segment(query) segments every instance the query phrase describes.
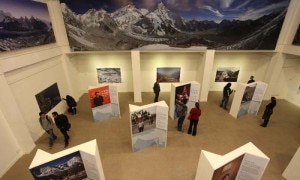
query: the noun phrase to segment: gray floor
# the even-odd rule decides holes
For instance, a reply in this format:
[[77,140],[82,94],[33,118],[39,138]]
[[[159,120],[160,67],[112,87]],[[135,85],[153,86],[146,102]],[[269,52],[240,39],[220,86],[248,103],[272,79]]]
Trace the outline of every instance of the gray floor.
[[[264,101],[261,106],[258,116],[252,116],[248,115],[235,119],[226,111],[219,107],[219,102],[221,98],[221,92],[209,92],[208,102],[200,103],[202,113],[197,136],[191,136],[186,133],[186,129],[188,125],[188,119],[184,123],[185,133],[176,131],[176,121],[169,119],[167,148],[152,147],[135,153],[132,152],[129,119],[129,108],[128,104],[133,104],[133,93],[119,93],[120,106],[121,112],[121,118],[108,120],[94,123],[87,93],[80,98],[78,105],[78,114],[74,116],[69,116],[72,126],[70,134],[71,136],[70,147],[80,144],[93,139],[97,139],[105,176],[107,180],[136,180],[140,179],[147,180],[193,180],[195,177],[201,149],[218,154],[223,155],[251,141],[255,145],[263,152],[270,157],[270,161],[263,176],[262,180],[276,180],[284,179],[281,175],[290,161],[300,144],[300,112],[298,107],[284,100],[279,100],[267,128],[263,128],[259,126],[260,118],[264,108],[268,101]],[[31,154],[23,156],[1,179],[5,180],[26,179],[33,179],[28,169],[37,148],[53,153],[64,150],[63,138],[60,132],[56,129],[55,131],[59,138],[55,144],[53,149],[49,150],[47,143],[47,137],[45,134],[36,142],[37,146]],[[141,105],[152,103],[154,93],[143,93],[143,102],[135,105]],[[165,100],[169,105],[169,93],[161,93],[160,100]]]

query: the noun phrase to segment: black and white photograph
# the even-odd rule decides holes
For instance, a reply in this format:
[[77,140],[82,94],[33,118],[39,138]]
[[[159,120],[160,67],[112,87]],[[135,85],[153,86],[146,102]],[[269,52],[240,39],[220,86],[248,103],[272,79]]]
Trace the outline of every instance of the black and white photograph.
[[235,67],[221,67],[217,68],[216,76],[215,78],[215,82],[237,82],[238,77],[240,69],[241,68]]
[[179,67],[159,67],[161,68],[157,68],[157,79],[161,80],[159,81],[163,83],[166,82],[164,83],[173,82],[180,82],[180,72],[181,68]]
[[244,0],[228,1],[213,0],[207,1],[176,1],[176,3],[167,0],[153,1],[141,1],[137,0],[127,1],[112,1],[108,0],[92,1],[88,3],[84,0],[60,0],[64,21],[70,44],[72,51],[118,50],[145,49],[156,49],[156,50],[180,48],[204,48],[226,50],[274,50],[276,46],[277,41],[286,13],[290,0],[279,0],[242,1]]
[[35,95],[36,99],[40,109],[40,111],[47,113],[58,104],[61,100],[61,98],[57,83],[54,83],[54,84],[48,87],[42,91]]
[[34,179],[38,180],[53,179],[62,179],[60,180],[66,179],[79,180],[87,178],[87,174],[84,166],[80,152],[81,151],[77,151],[75,152],[67,155],[54,160],[30,169],[31,174],[33,175]]
[[1,0],[0,3],[0,52],[17,50],[23,48],[27,48],[46,44],[55,43],[55,38],[50,17],[48,11],[47,4],[35,1],[15,0]]
[[98,82],[101,83],[121,83],[121,69],[119,68],[97,68]]
[[140,133],[151,129],[156,128],[156,106],[153,106],[151,107],[137,111],[131,113],[131,118],[132,134]]

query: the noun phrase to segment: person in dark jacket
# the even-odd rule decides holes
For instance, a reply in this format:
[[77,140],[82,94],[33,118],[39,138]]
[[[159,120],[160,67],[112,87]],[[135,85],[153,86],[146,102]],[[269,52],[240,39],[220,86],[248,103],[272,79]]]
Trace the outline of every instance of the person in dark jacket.
[[199,120],[199,118],[201,114],[201,110],[198,102],[196,102],[195,105],[195,107],[191,109],[189,115],[188,120],[189,118],[190,122],[188,130],[188,134],[193,134],[191,135],[196,136],[197,131],[197,127]]
[[55,121],[55,123],[58,129],[60,129],[61,132],[64,136],[65,147],[67,147],[69,144],[69,138],[70,138],[67,131],[69,131],[69,128],[70,130],[71,125],[68,120],[67,116],[63,114],[58,114],[57,112],[53,112],[52,115]]
[[154,83],[153,88],[153,90],[155,95],[154,102],[158,102],[159,95],[160,91],[160,84],[159,86],[160,79],[156,79],[158,80]]
[[262,117],[262,119],[263,123],[259,126],[266,127],[267,127],[267,126],[269,122],[270,117],[273,113],[273,110],[276,105],[276,99],[275,97],[271,97],[271,102],[267,105],[266,105],[264,113]]
[[77,109],[76,106],[77,108],[77,103],[73,97],[69,95],[66,95],[66,99],[63,98],[64,101],[65,99],[68,107],[68,112],[74,115],[75,114],[77,113]]
[[231,83],[227,83],[223,89],[223,96],[220,106],[221,107],[225,109],[227,109],[227,106],[229,99],[230,94],[234,91],[229,87],[231,87]]

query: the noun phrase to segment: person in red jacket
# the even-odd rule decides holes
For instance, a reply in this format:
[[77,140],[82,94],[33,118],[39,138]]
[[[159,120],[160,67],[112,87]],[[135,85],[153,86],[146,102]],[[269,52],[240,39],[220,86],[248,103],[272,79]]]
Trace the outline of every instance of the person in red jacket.
[[197,101],[195,104],[195,107],[191,109],[189,114],[188,118],[190,121],[189,127],[188,130],[188,134],[193,134],[191,135],[196,136],[197,131],[197,127],[199,120],[199,118],[201,114],[201,110],[199,106],[199,104]]

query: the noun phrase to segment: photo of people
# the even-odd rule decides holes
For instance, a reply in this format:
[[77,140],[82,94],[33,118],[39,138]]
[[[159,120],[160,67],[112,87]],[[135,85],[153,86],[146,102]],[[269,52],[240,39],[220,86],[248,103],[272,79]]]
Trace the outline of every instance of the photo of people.
[[235,180],[242,162],[243,158],[244,158],[244,154],[243,154],[230,162],[219,168],[215,170],[213,175],[212,180]]
[[83,163],[81,155],[79,151],[78,151],[65,156],[64,156],[36,167],[30,169],[31,174],[33,175],[34,179],[83,179],[87,178],[87,174]]
[[157,68],[157,78],[155,79],[160,79],[160,82],[180,82],[180,67],[166,67],[162,68]]
[[98,82],[101,83],[121,83],[121,69],[119,68],[97,68]]
[[190,92],[191,84],[188,84],[184,85],[176,87],[175,92],[175,115],[174,117],[178,118],[182,115],[181,114],[183,108],[183,105],[186,105],[189,100],[190,94]]
[[57,83],[54,83],[54,84],[45,89],[39,93],[35,95],[37,102],[39,106],[41,112],[45,112],[46,113],[48,112],[58,104],[61,100],[61,98]]
[[104,86],[102,87],[95,88],[93,89],[89,89],[88,93],[89,95],[91,106],[93,108],[104,105],[104,104],[108,104],[110,103],[109,86]]
[[156,107],[154,106],[149,108],[140,110],[135,112],[131,113],[131,120],[132,130],[132,134],[134,134],[146,131],[151,129],[156,128]]
[[239,68],[233,67],[224,67],[220,68],[217,68],[216,76],[215,81],[216,82],[237,82],[238,77],[239,73]]

